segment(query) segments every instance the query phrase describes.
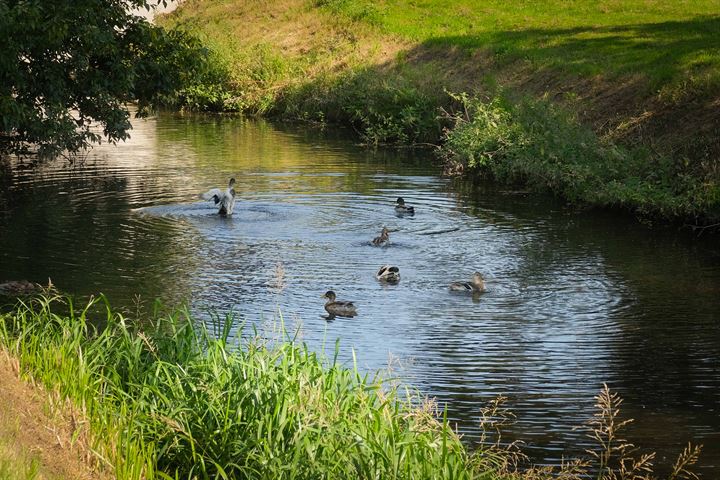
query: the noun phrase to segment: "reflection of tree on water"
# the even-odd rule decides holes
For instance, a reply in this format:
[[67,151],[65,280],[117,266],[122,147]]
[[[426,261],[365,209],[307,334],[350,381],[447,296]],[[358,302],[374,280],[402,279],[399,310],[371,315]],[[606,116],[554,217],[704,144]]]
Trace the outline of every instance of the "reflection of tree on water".
[[0,197],[5,198],[8,206],[1,230],[8,234],[0,236],[0,256],[3,267],[3,276],[43,280],[49,277],[63,291],[80,294],[106,293],[112,301],[120,305],[131,303],[132,296],[138,293],[149,298],[161,297],[169,301],[180,301],[186,294],[180,277],[174,276],[172,283],[158,282],[157,278],[172,270],[175,263],[188,261],[182,247],[175,246],[174,237],[182,225],[160,221],[150,224],[139,222],[132,210],[137,204],[139,192],[151,191],[158,180],[135,174],[147,168],[142,156],[130,159],[130,165],[119,165],[102,158],[94,158],[77,168],[65,165],[61,160],[33,169],[16,172]]
[[[374,169],[384,175],[393,174],[403,174],[410,167],[414,173],[434,174],[436,171],[428,161],[428,154],[421,151],[401,152],[390,150],[370,151],[362,147],[353,147],[344,136],[331,134],[313,129],[291,128],[281,125],[272,125],[265,121],[251,121],[239,117],[235,118],[203,117],[199,122],[197,116],[174,117],[173,128],[158,129],[158,148],[162,151],[171,151],[177,145],[182,145],[193,152],[192,163],[203,170],[221,172],[220,165],[224,174],[243,172],[238,177],[238,195],[242,197],[243,189],[287,191],[297,194],[331,193],[352,191],[362,194],[374,194],[379,185],[372,175]],[[389,177],[387,181],[396,184],[402,183]],[[296,175],[302,175],[302,184],[296,181]],[[244,175],[253,175],[248,180]]]

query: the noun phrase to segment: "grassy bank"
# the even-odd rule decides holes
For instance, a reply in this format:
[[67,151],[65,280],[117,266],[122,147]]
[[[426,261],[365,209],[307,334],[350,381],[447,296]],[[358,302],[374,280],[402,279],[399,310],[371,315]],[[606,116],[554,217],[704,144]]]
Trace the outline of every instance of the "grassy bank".
[[0,480],[60,480],[69,479],[86,480],[106,478],[93,465],[91,452],[86,448],[81,438],[73,439],[73,426],[77,419],[69,412],[54,408],[57,404],[58,397],[40,387],[26,384],[18,377],[17,362],[0,348],[0,436]]
[[[704,224],[720,221],[720,56],[716,32],[720,25],[715,2],[708,0],[678,4],[655,1],[594,2],[590,1],[522,3],[509,10],[500,2],[414,2],[408,1],[284,0],[280,2],[186,0],[178,10],[160,21],[194,31],[209,44],[229,73],[236,107],[242,111],[288,119],[350,125],[366,144],[453,144],[441,153],[453,170],[494,176],[502,180],[525,183],[584,204],[619,207],[647,215]],[[525,132],[522,143],[496,137],[505,146],[499,151],[483,140],[470,138],[469,129],[454,133],[454,127],[475,122],[478,112],[503,109],[504,123]],[[535,150],[526,144],[536,140],[535,123],[548,132],[562,132],[563,138]],[[471,106],[457,100],[459,93],[466,93]],[[546,157],[538,163],[533,160],[538,150]],[[588,140],[593,144],[591,155],[586,159]],[[492,162],[474,160],[492,155]]]
[[[14,312],[0,317],[0,344],[19,360],[22,370],[63,397],[68,398],[89,423],[87,432],[94,450],[117,478],[478,478],[492,473],[495,457],[489,453],[468,454],[449,424],[437,420],[433,408],[411,404],[395,388],[330,361],[324,362],[304,347],[287,341],[269,345],[259,338],[252,338],[235,347],[227,344],[230,323],[223,323],[213,338],[184,314],[152,315],[139,324],[108,309],[100,318],[89,313],[104,306],[99,301],[78,310],[64,299],[57,298],[21,306]],[[101,331],[94,330],[89,317],[107,326]]]
[[[597,396],[597,411],[588,423],[588,435],[598,443],[585,460],[569,461],[560,468],[522,466],[523,454],[512,447],[487,446],[470,453],[432,401],[327,359],[323,359],[289,339],[272,342],[253,335],[232,345],[227,342],[232,322],[218,319],[212,333],[184,314],[161,312],[159,307],[142,319],[132,319],[112,311],[101,299],[76,309],[69,298],[51,296],[22,303],[0,316],[0,349],[16,360],[22,373],[45,387],[55,405],[74,419],[72,437],[84,443],[95,455],[95,463],[110,476],[120,479],[161,478],[273,478],[393,478],[514,479],[535,480],[557,478],[576,480],[587,477],[652,479],[652,455],[637,455],[634,447],[621,440],[620,399],[605,389]],[[700,449],[688,446],[671,469],[669,480],[691,478],[689,469],[697,460]],[[478,411],[488,432],[509,417],[500,402]],[[33,478],[33,473],[18,472],[19,478]],[[7,463],[0,448],[0,469]]]
[[[652,479],[652,455],[637,455],[634,447],[621,439],[620,399],[606,388],[597,396],[597,411],[587,423],[588,435],[598,443],[585,460],[569,461],[560,468],[522,466],[523,456],[516,448],[493,445],[470,452],[432,401],[327,359],[323,359],[290,339],[271,342],[254,335],[229,345],[230,319],[218,320],[212,333],[184,314],[162,312],[158,306],[140,321],[112,311],[101,299],[77,309],[69,298],[51,296],[21,303],[0,317],[0,348],[17,361],[21,372],[45,387],[61,410],[72,413],[75,428],[72,437],[86,443],[108,475],[119,479],[296,478],[511,479],[534,480],[558,478],[577,480],[591,475],[599,480],[615,478]],[[669,480],[694,478],[689,469],[697,460],[700,449],[688,446],[670,470]],[[491,431],[509,417],[499,400],[478,412],[487,431]],[[4,460],[0,448],[0,469]]]

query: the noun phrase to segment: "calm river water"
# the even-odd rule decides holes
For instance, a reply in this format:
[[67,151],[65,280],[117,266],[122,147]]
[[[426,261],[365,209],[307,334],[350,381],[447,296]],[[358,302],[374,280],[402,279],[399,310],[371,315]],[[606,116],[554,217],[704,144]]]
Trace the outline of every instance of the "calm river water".
[[[581,452],[587,442],[582,432],[571,428],[587,420],[603,381],[625,398],[623,413],[636,419],[627,433],[632,442],[659,452],[658,463],[668,463],[689,440],[705,444],[701,467],[708,479],[720,477],[720,238],[649,228],[616,214],[574,210],[546,197],[444,179],[418,152],[372,153],[316,131],[279,129],[266,123],[228,118],[165,115],[136,123],[131,142],[95,148],[80,168],[61,161],[35,168],[14,164],[0,182],[0,280],[23,279],[44,282],[49,276],[60,289],[80,295],[104,292],[116,306],[132,308],[136,295],[148,301],[157,297],[172,305],[186,300],[201,319],[211,311],[237,313],[238,320],[265,330],[277,323],[278,311],[312,348],[332,351],[340,338],[340,358],[349,364],[354,349],[359,367],[371,371],[392,366],[394,374],[440,401],[471,443],[476,438],[479,407],[500,393],[506,396],[518,422],[508,429],[507,439],[523,439],[536,462],[556,462],[564,454]],[[237,179],[238,204],[232,218],[219,218],[211,204],[197,200],[198,192],[225,185],[231,175]],[[358,317],[325,322],[322,295],[329,288],[358,305]],[[475,269],[485,274],[489,289],[478,301],[446,291],[450,280],[468,280]],[[403,279],[398,286],[382,286],[373,277],[384,263],[399,265]],[[400,195],[418,211],[414,217],[395,217],[393,202]],[[384,225],[391,229],[391,246],[377,249],[368,244]]]

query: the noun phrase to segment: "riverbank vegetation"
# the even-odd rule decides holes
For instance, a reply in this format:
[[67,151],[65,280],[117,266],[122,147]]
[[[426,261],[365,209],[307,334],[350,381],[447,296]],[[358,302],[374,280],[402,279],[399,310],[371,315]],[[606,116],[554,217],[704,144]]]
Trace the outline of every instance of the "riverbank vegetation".
[[[222,478],[400,478],[513,479],[588,478],[652,478],[652,455],[639,455],[621,436],[620,399],[606,388],[597,397],[598,412],[588,422],[588,434],[598,443],[585,460],[570,461],[559,468],[534,468],[523,463],[522,453],[513,446],[486,443],[471,453],[435,403],[393,383],[321,357],[287,336],[273,341],[254,333],[242,337],[229,318],[216,318],[213,329],[194,321],[186,312],[165,312],[159,304],[137,318],[114,312],[103,299],[96,299],[78,308],[69,297],[51,296],[21,302],[0,316],[0,348],[17,362],[22,375],[45,387],[56,399],[55,406],[72,411],[75,428],[73,438],[81,438],[94,453],[96,466],[117,479]],[[697,460],[700,448],[688,446],[670,470],[669,480],[694,478],[690,468]],[[508,417],[500,399],[478,413],[488,435]]]
[[59,298],[26,305],[0,319],[0,344],[20,361],[21,368],[36,380],[71,400],[88,421],[94,449],[119,478],[430,478],[436,475],[467,479],[475,471],[491,471],[494,459],[493,454],[470,456],[449,424],[437,421],[432,407],[416,408],[394,388],[384,388],[380,380],[323,360],[302,346],[288,341],[272,344],[253,336],[239,345],[229,345],[230,321],[220,321],[216,339],[184,313],[152,316],[139,323],[107,309],[100,320],[105,329],[96,332],[89,320],[103,303],[96,301],[79,310]]
[[[456,2],[450,7],[441,2],[312,0],[286,0],[269,4],[234,0],[218,2],[188,0],[160,23],[194,32],[206,42],[227,69],[235,106],[246,113],[269,115],[277,118],[349,125],[366,144],[441,145],[440,152],[451,172],[498,177],[501,181],[523,183],[540,190],[548,190],[580,204],[620,207],[647,216],[704,224],[720,221],[720,62],[716,32],[720,22],[712,0],[680,5],[630,0],[622,2],[545,2],[541,5],[519,5],[510,10],[500,2]],[[471,133],[486,122],[482,112],[501,112],[502,122],[515,132],[511,142],[498,127],[475,139]],[[563,138],[529,147],[539,137],[557,134]]]
[[229,107],[215,86],[225,84],[224,71],[210,57],[210,53],[196,38],[184,31],[157,27],[131,10],[145,9],[163,0],[82,0],[63,0],[52,2],[34,1],[0,2],[0,37],[4,40],[0,53],[0,158],[13,154],[45,157],[77,152],[102,141],[116,142],[127,139],[131,128],[127,103],[136,101],[138,114],[142,116],[155,106],[174,102],[179,95],[193,99],[197,84],[204,85],[202,102]]

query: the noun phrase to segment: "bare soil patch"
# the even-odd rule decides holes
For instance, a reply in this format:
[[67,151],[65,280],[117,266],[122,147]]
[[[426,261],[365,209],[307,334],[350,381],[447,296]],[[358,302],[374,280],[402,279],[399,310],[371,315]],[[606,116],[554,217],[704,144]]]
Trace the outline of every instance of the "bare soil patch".
[[79,440],[73,441],[73,434],[79,429],[77,417],[70,413],[52,413],[50,406],[51,395],[42,388],[29,385],[19,377],[17,361],[4,351],[0,350],[0,437],[4,456],[17,461],[35,461],[38,466],[38,479],[96,479],[109,477],[92,464],[93,455],[84,443],[81,434]]

